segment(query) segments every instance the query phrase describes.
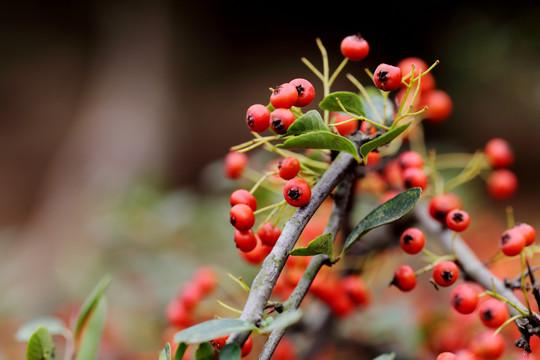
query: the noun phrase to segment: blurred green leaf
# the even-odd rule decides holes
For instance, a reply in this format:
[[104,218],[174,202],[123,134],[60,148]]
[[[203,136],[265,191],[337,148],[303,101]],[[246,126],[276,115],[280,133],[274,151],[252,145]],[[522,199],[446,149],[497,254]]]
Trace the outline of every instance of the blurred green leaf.
[[84,301],[79,314],[74,332],[74,337],[78,338],[82,329],[88,318],[93,312],[102,296],[109,285],[111,281],[111,276],[106,274],[100,281],[91,292],[89,296]]
[[215,360],[215,352],[213,347],[209,342],[205,342],[200,344],[195,354],[195,360]]
[[307,247],[301,247],[294,249],[290,252],[290,255],[297,256],[308,256],[322,254],[327,254],[333,261],[333,243],[334,237],[332,233],[328,233],[319,236],[310,242]]
[[81,332],[81,339],[77,351],[76,360],[94,360],[97,356],[106,319],[107,309],[107,302],[105,297],[100,296],[97,301],[92,312]]
[[395,353],[393,352],[389,354],[384,354],[380,355],[373,359],[374,360],[394,360],[395,358]]
[[171,348],[169,343],[167,343],[160,353],[159,360],[172,360],[171,357]]
[[241,358],[241,349],[239,345],[235,343],[231,343],[226,345],[220,350],[219,355],[219,359],[222,360],[237,360]]
[[35,332],[30,336],[27,346],[26,353],[26,360],[51,360],[55,359],[55,350],[51,335],[45,326],[39,326]]
[[[388,97],[386,100],[386,106],[383,96],[379,90],[374,86],[366,86],[365,89],[375,110],[375,112],[365,98],[361,95],[361,99],[365,113],[365,117],[372,120],[383,119],[383,114],[385,114],[383,124],[388,126],[392,124],[393,120],[392,118],[394,114],[394,105]],[[378,115],[377,117],[376,112]]]
[[381,146],[386,145],[406,130],[412,121],[407,123],[399,126],[370,141],[362,145],[359,150],[361,156],[367,161],[367,157],[370,152]]
[[356,115],[365,116],[364,109],[361,99],[358,94],[352,92],[342,91],[334,92],[328,95],[323,99],[319,105],[321,109],[331,111],[343,111],[339,104],[336,100],[337,97],[343,106],[347,111]]
[[276,147],[283,148],[292,148],[315,149],[324,149],[342,151],[351,154],[359,163],[361,161],[355,146],[350,140],[340,135],[325,131],[314,131],[308,133],[302,134],[289,139],[285,140],[283,144],[277,144]]
[[199,343],[212,340],[216,338],[224,336],[234,332],[252,331],[256,329],[255,325],[238,319],[215,319],[200,323],[179,332],[173,337],[176,343],[184,342],[188,344]]
[[330,131],[324,123],[322,117],[318,111],[314,110],[310,110],[305,114],[296,119],[290,126],[287,131],[284,135],[280,135],[280,137],[292,135],[297,135],[313,131]]
[[45,327],[52,336],[59,335],[66,336],[68,330],[62,320],[58,318],[50,316],[46,316],[35,319],[21,326],[15,334],[15,338],[19,341],[28,341],[30,338],[36,331],[41,326]]
[[182,360],[185,352],[188,346],[186,343],[182,342],[180,344],[179,342],[177,349],[175,353],[174,360]]

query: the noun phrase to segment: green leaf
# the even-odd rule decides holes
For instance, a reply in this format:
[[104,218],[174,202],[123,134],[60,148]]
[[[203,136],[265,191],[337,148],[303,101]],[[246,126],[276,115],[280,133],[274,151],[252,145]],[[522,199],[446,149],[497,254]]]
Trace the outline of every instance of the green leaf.
[[94,360],[97,356],[105,323],[107,311],[107,302],[105,297],[100,296],[97,301],[97,302],[82,331],[81,339],[78,348],[76,360]]
[[374,360],[394,360],[395,358],[395,353],[393,352],[389,354],[384,354],[380,355],[373,359]]
[[292,250],[289,254],[295,256],[308,256],[320,254],[327,254],[333,260],[333,243],[334,237],[332,233],[328,233],[317,237],[309,243],[307,247],[303,247],[297,248]]
[[52,341],[52,337],[45,326],[39,326],[35,332],[30,336],[27,346],[26,353],[26,360],[51,360],[55,359],[55,350],[54,345]]
[[330,131],[325,124],[323,119],[319,112],[315,110],[311,110],[306,113],[295,120],[290,126],[287,131],[284,135],[280,135],[280,137],[292,135],[298,135],[309,132],[316,131]]
[[315,131],[296,136],[292,138],[285,140],[283,144],[278,144],[275,146],[282,148],[292,148],[315,149],[324,149],[342,151],[351,154],[359,163],[361,161],[355,146],[350,140],[342,136],[325,131]]
[[239,345],[235,343],[231,343],[226,345],[220,350],[219,355],[219,359],[222,360],[237,360],[241,358],[241,349]]
[[182,342],[180,343],[179,343],[175,353],[174,360],[182,360],[185,352],[188,346],[186,343]]
[[195,354],[195,360],[215,360],[215,352],[213,347],[209,342],[205,342],[200,344]]
[[408,128],[412,121],[399,126],[370,141],[362,145],[359,150],[360,155],[367,161],[367,157],[369,153],[379,147],[387,144],[393,140],[402,133]]
[[358,94],[352,92],[342,91],[334,92],[328,95],[323,99],[319,105],[321,109],[331,111],[343,111],[339,104],[336,100],[337,97],[345,109],[349,112],[360,116],[364,116],[364,108],[361,100]]
[[175,342],[184,342],[188,344],[199,343],[212,340],[229,334],[235,332],[251,331],[256,329],[255,325],[238,319],[215,319],[200,323],[178,332],[174,337]]
[[262,333],[270,333],[275,330],[281,330],[286,328],[294,324],[300,320],[303,314],[301,310],[298,309],[296,310],[287,311],[275,317],[271,323],[259,330]]
[[50,316],[41,317],[31,321],[21,326],[15,334],[15,338],[19,341],[28,341],[30,338],[40,326],[46,327],[48,331],[52,336],[57,335],[67,336],[67,329],[62,320],[58,318]]
[[159,360],[171,360],[171,348],[169,343],[167,343],[160,353]]
[[417,187],[406,190],[380,205],[372,211],[358,223],[346,240],[342,254],[343,254],[358,240],[369,231],[375,228],[392,222],[397,220],[412,210],[418,201],[421,195],[421,189]]
[[[386,100],[386,109],[384,103],[384,99],[380,91],[375,86],[369,86],[365,88],[372,103],[375,111],[372,108],[363,96],[361,96],[361,100],[364,107],[365,113],[365,117],[369,119],[375,120],[382,119],[384,112],[386,115],[383,124],[387,125],[391,125],[393,121],[394,105],[388,97]],[[379,116],[378,118],[375,113],[376,111]]]
[[74,332],[74,337],[77,338],[80,334],[81,330],[88,318],[92,313],[96,307],[100,299],[109,285],[111,281],[111,276],[106,274],[100,281],[91,292],[89,296],[84,301],[79,314]]

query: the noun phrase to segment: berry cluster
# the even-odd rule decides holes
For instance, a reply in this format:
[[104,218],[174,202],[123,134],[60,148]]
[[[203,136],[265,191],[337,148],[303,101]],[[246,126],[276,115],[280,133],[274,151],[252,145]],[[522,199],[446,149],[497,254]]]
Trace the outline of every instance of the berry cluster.
[[501,138],[493,138],[486,143],[484,149],[485,158],[492,170],[487,180],[487,190],[491,197],[498,200],[504,200],[509,198],[516,192],[518,185],[518,181],[516,176],[508,167],[514,163],[514,154],[508,142]]

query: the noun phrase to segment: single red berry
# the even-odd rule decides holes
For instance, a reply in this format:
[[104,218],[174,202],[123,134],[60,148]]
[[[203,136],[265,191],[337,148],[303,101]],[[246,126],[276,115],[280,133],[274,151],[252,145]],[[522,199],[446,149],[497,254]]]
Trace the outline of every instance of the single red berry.
[[513,164],[514,160],[514,154],[508,142],[501,138],[493,138],[487,142],[484,148],[484,152],[488,162],[493,168],[500,168],[507,167]]
[[458,209],[462,207],[462,201],[456,194],[448,192],[448,193],[433,196],[430,200],[428,206],[429,213],[432,218],[442,223],[446,223],[446,217],[449,212],[454,209]]
[[524,249],[526,242],[525,236],[523,234],[520,230],[514,227],[503,232],[501,236],[500,246],[503,253],[508,256],[514,256],[520,254],[523,249]]
[[272,251],[272,247],[264,244],[263,244],[256,234],[257,243],[256,246],[252,251],[246,252],[239,251],[240,255],[246,262],[252,265],[257,265],[261,264],[268,254]]
[[343,55],[345,57],[352,61],[359,61],[363,59],[368,55],[369,51],[369,44],[361,35],[357,34],[355,35],[351,35],[344,38],[341,43],[340,48]]
[[192,310],[203,298],[203,294],[199,285],[193,281],[187,283],[182,289],[178,297],[179,300],[184,306],[187,310]]
[[193,281],[198,285],[203,295],[206,295],[210,293],[217,287],[218,283],[218,277],[215,271],[211,267],[203,266],[198,268],[193,277]]
[[512,196],[516,192],[518,185],[518,181],[516,175],[511,171],[505,168],[501,168],[493,171],[487,180],[487,188],[489,195],[493,198],[497,200],[503,200],[508,198]]
[[373,80],[376,87],[382,90],[387,92],[396,90],[400,87],[402,78],[402,70],[398,67],[382,63],[376,69],[373,75]]
[[289,180],[295,177],[299,173],[300,169],[300,161],[295,157],[291,156],[283,159],[278,163],[279,175],[283,180]]
[[402,291],[407,292],[412,290],[416,285],[417,280],[413,269],[408,265],[401,265],[396,268],[394,273],[394,277],[390,284],[390,285],[394,285],[398,287]]
[[471,341],[469,345],[469,349],[475,357],[482,359],[493,360],[501,358],[504,352],[506,347],[504,337],[500,333],[493,331],[484,331],[475,336]]
[[453,110],[453,103],[452,99],[449,94],[442,90],[438,89],[431,89],[422,94],[420,103],[422,107],[427,106],[427,109],[424,113],[426,120],[432,122],[442,122],[446,120],[451,114]]
[[415,187],[419,187],[423,190],[427,187],[429,180],[427,175],[423,169],[415,167],[410,167],[403,170],[403,183],[405,188],[409,189]]
[[165,313],[166,318],[169,324],[175,327],[184,328],[188,327],[192,325],[194,321],[190,311],[189,311],[179,299],[175,298],[166,306]]
[[296,207],[300,207],[307,204],[311,198],[311,189],[309,185],[305,180],[298,178],[293,178],[285,184],[283,193],[286,201],[289,204]]
[[259,133],[266,131],[269,127],[270,121],[270,110],[265,106],[261,104],[255,104],[250,106],[246,112],[246,123],[250,130]]
[[277,134],[285,134],[290,126],[295,120],[294,114],[288,109],[282,108],[278,108],[271,112],[270,123],[270,128]]
[[516,230],[517,229],[522,233],[525,239],[525,246],[530,246],[534,242],[536,234],[535,228],[526,223],[520,223],[515,226]]
[[480,319],[485,326],[491,328],[497,328],[505,322],[509,317],[508,309],[505,304],[501,300],[494,298],[490,298],[480,304],[478,308],[478,312]]
[[446,226],[451,230],[458,232],[464,231],[469,226],[470,222],[470,216],[466,211],[458,209],[454,209],[447,213],[446,220]]
[[285,83],[276,87],[273,91],[270,97],[270,101],[272,105],[275,109],[281,108],[288,109],[295,105],[298,100],[298,92],[295,86],[289,83]]
[[234,240],[238,249],[243,252],[250,252],[255,248],[257,244],[257,240],[252,230],[249,229],[245,231],[235,230],[234,235]]
[[459,269],[457,265],[452,261],[443,261],[435,265],[432,275],[434,280],[436,284],[440,286],[447,287],[455,283],[459,276]]
[[241,177],[248,163],[248,156],[244,153],[234,152],[230,152],[225,156],[225,161],[224,172],[226,177],[230,179],[237,179]]
[[258,236],[262,243],[269,246],[274,246],[278,239],[281,234],[281,229],[270,222],[266,222],[257,233]]
[[405,151],[399,155],[397,160],[402,169],[407,169],[405,168],[413,167],[422,169],[423,168],[425,163],[423,157],[417,152],[412,150],[409,150]]
[[211,343],[216,350],[218,351],[222,349],[226,344],[227,339],[228,341],[229,335],[224,335],[226,336],[221,337],[211,340]]
[[230,223],[238,230],[242,231],[246,231],[252,228],[255,222],[255,218],[252,208],[245,204],[237,204],[230,208]]
[[304,107],[310,104],[313,100],[315,96],[315,90],[312,84],[308,80],[301,78],[297,78],[290,81],[289,83],[296,88],[298,94],[298,98],[294,106],[299,107]]
[[341,286],[343,290],[355,303],[359,305],[364,306],[368,304],[370,300],[369,296],[369,292],[365,283],[360,276],[355,274],[351,274],[346,276],[341,279]]
[[[414,63],[414,71],[412,76],[417,77],[421,72],[425,72],[428,68],[428,67],[425,61],[417,57],[408,57],[401,60],[397,65],[401,70],[404,77],[412,73],[412,66]],[[421,79],[420,91],[424,92],[431,89],[435,88],[435,80],[433,74],[427,72]],[[405,80],[406,84],[410,84],[410,77]]]
[[457,359],[455,354],[450,352],[442,352],[444,353],[440,353],[437,357],[436,360],[455,360]]
[[244,204],[249,206],[253,211],[257,211],[257,201],[254,195],[247,190],[243,189],[238,189],[234,191],[233,192],[229,197],[231,207],[238,204]]
[[335,128],[341,136],[347,136],[353,133],[358,130],[358,120],[352,120],[351,121],[352,117],[342,112],[333,112],[331,115],[331,120],[333,124],[339,124],[334,126]]
[[241,352],[241,357],[246,357],[251,351],[253,347],[253,342],[252,337],[250,334],[242,347]]
[[420,229],[416,228],[409,228],[402,232],[400,239],[400,245],[403,251],[409,254],[413,255],[418,253],[424,248],[425,242],[425,235]]
[[469,314],[475,311],[477,307],[479,298],[476,290],[472,287],[466,284],[461,284],[454,288],[451,294],[451,304],[456,311],[462,314]]
[[347,316],[355,309],[356,305],[353,299],[350,297],[343,291],[339,291],[343,289],[337,289],[339,290],[333,293],[332,297],[328,300],[327,304],[330,308],[332,312],[336,317],[343,318]]

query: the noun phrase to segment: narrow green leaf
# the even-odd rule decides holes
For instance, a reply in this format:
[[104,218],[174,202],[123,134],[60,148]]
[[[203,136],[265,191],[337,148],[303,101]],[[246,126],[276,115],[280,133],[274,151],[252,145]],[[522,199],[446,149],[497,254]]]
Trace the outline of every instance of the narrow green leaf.
[[346,240],[342,255],[358,240],[369,231],[375,228],[392,222],[397,220],[405,215],[414,208],[420,197],[422,192],[420,188],[416,187],[407,190],[397,195],[391,199],[380,205],[371,212],[358,223]]
[[331,111],[343,111],[339,104],[336,100],[337,97],[345,109],[352,113],[356,115],[365,116],[364,109],[361,99],[358,94],[352,92],[342,91],[334,92],[328,95],[323,99],[319,105],[321,109]]
[[[390,99],[391,98],[386,98],[386,106],[384,100],[380,90],[373,86],[367,86],[365,89],[375,109],[375,112],[371,106],[363,96],[361,96],[361,100],[364,108],[366,118],[374,120],[381,118],[382,120],[384,114],[386,115],[383,124],[387,125],[391,125],[393,121],[392,117],[394,113],[394,105]],[[376,112],[378,116],[374,113]]]
[[315,110],[311,110],[306,113],[295,120],[290,126],[285,134],[280,136],[298,135],[309,132],[316,131],[330,131],[325,124],[323,119],[319,112]]
[[184,342],[188,344],[199,343],[212,340],[229,334],[235,332],[251,331],[256,329],[255,325],[238,319],[215,319],[200,323],[178,332],[174,337],[175,342]]
[[215,352],[213,347],[209,342],[205,342],[200,344],[195,354],[195,360],[215,360]]
[[273,321],[268,325],[259,330],[262,333],[270,333],[275,330],[280,330],[285,329],[290,326],[294,324],[300,320],[303,314],[301,310],[298,309],[296,310],[287,311],[275,317]]
[[66,336],[68,330],[62,320],[58,318],[50,316],[41,317],[31,321],[21,326],[16,332],[15,337],[18,341],[28,341],[30,338],[40,326],[46,327],[48,331],[52,336],[59,335]]
[[174,360],[182,360],[185,352],[188,346],[188,344],[187,344],[183,342],[179,343],[175,353]]
[[77,338],[80,334],[81,330],[88,318],[94,310],[103,294],[109,285],[111,281],[111,276],[106,274],[100,281],[91,292],[82,304],[81,309],[79,314],[74,332],[74,337]]
[[333,243],[334,237],[332,233],[328,233],[317,237],[309,243],[307,247],[303,247],[297,248],[292,250],[289,254],[295,256],[308,256],[320,254],[325,254],[329,255],[332,260],[333,258]]
[[370,152],[381,146],[386,145],[406,130],[412,121],[407,123],[399,126],[370,141],[362,145],[359,150],[360,154],[363,158],[367,160],[367,157]]
[[107,309],[107,302],[105,297],[100,296],[88,320],[81,333],[81,338],[77,352],[76,360],[94,360],[97,356],[106,319]]
[[395,353],[393,352],[389,354],[384,354],[380,355],[373,359],[374,360],[394,360],[395,358]]
[[52,337],[45,326],[39,326],[35,332],[30,336],[27,346],[26,353],[26,360],[55,360],[55,350],[54,345],[52,341]]
[[220,350],[219,355],[219,359],[222,360],[237,360],[241,358],[241,349],[239,345],[235,343],[231,343],[226,345]]
[[277,144],[276,147],[289,148],[318,149],[324,149],[342,151],[351,154],[359,163],[361,161],[355,146],[350,140],[342,136],[325,131],[315,131],[303,134],[302,134],[289,139],[285,140],[283,144]]
[[160,353],[159,360],[171,360],[171,348],[169,343],[167,343]]

